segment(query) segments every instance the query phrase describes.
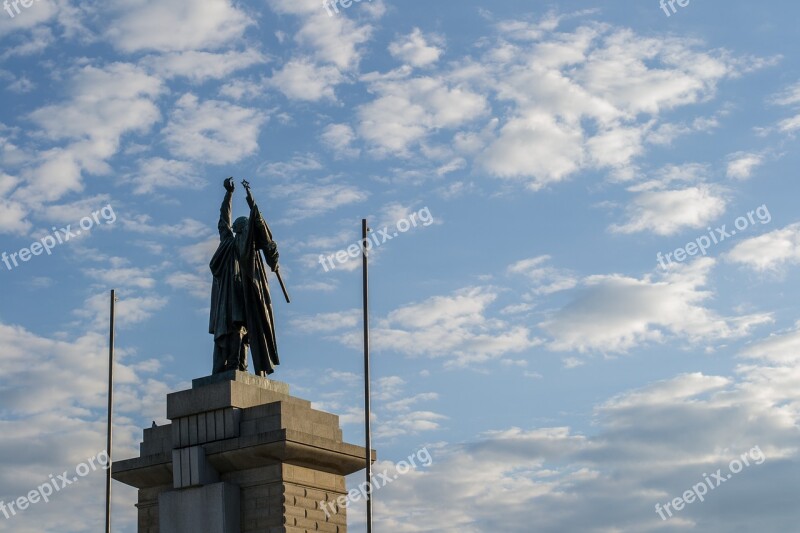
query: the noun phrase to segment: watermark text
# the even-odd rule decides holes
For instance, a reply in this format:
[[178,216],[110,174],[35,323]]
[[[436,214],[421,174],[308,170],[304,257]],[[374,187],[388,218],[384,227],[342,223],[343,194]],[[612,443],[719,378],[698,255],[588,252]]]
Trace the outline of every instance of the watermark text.
[[[690,489],[685,491],[681,497],[676,497],[672,501],[668,502],[662,507],[660,503],[655,503],[655,512],[664,520],[673,516],[673,510],[676,512],[681,511],[685,505],[693,503],[696,499],[703,502],[709,490],[713,490],[732,478],[733,474],[737,474],[743,470],[744,466],[750,466],[750,460],[753,460],[755,465],[761,465],[766,459],[764,453],[760,450],[759,446],[755,446],[748,452],[744,453],[738,458],[732,460],[729,464],[728,468],[731,473],[723,474],[720,468],[709,476],[705,472],[703,475],[704,481],[696,484]],[[668,516],[663,513],[666,512]]]
[[421,466],[428,467],[432,464],[433,459],[430,453],[426,447],[409,456],[407,461],[405,460],[398,462],[395,466],[396,474],[390,476],[388,470],[384,470],[376,475],[371,484],[364,481],[356,488],[352,489],[345,495],[340,496],[334,501],[320,501],[319,506],[325,513],[328,518],[337,513],[340,508],[347,508],[353,503],[359,501],[362,497],[366,500],[372,493],[398,479],[400,475],[404,475],[413,469],[417,468],[417,460],[421,461]]
[[31,258],[43,254],[52,255],[52,251],[55,247],[81,235],[84,231],[88,232],[96,225],[100,224],[101,217],[108,224],[113,224],[116,220],[116,214],[110,204],[97,211],[93,211],[92,215],[83,217],[78,224],[79,228],[73,229],[72,225],[60,228],[53,227],[51,234],[46,235],[29,246],[13,253],[2,252],[0,259],[9,271],[19,266],[18,258],[20,262],[28,262]]
[[755,224],[756,218],[762,225],[771,222],[771,215],[766,205],[766,203],[756,209],[748,212],[746,217],[741,215],[734,222],[735,229],[727,230],[727,223],[713,229],[707,227],[708,235],[702,235],[685,245],[665,254],[657,252],[657,260],[662,268],[666,271],[673,261],[682,262],[691,256],[696,256],[698,252],[705,256],[710,247],[736,235],[738,230],[740,232]]
[[4,501],[0,501],[0,511],[7,520],[26,510],[31,506],[41,502],[48,503],[54,494],[79,481],[79,479],[100,468],[104,470],[109,467],[109,456],[105,450],[95,456],[88,458],[86,462],[75,466],[75,476],[70,477],[69,472],[65,470],[62,474],[56,475],[50,474],[48,481],[32,490],[28,494],[6,504]]
[[360,241],[350,245],[347,249],[343,249],[330,255],[319,254],[319,262],[323,267],[325,272],[336,268],[334,260],[339,264],[343,264],[362,255],[364,246],[369,251],[406,232],[420,223],[425,227],[430,226],[434,221],[433,217],[428,207],[424,207],[417,212],[409,214],[408,217],[398,220],[395,225],[395,231],[392,232],[388,226],[370,234],[365,242]]

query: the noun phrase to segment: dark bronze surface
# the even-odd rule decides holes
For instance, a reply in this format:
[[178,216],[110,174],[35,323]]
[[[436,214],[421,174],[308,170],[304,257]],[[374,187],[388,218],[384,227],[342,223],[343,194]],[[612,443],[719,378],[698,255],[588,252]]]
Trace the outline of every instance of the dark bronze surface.
[[250,216],[237,218],[232,224],[232,199],[236,185],[232,177],[224,181],[225,196],[221,206],[218,226],[220,243],[210,263],[213,279],[209,332],[214,335],[213,374],[234,370],[248,371],[247,353],[251,351],[255,375],[270,375],[279,363],[274,324],[274,317],[267,277],[267,267],[277,274],[279,254],[271,233],[253,197],[247,180],[242,182],[246,190]]

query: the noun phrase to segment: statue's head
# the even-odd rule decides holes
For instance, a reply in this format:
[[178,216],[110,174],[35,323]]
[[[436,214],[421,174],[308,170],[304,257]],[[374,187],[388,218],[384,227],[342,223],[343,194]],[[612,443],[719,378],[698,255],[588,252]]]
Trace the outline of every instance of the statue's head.
[[238,234],[243,233],[246,229],[248,225],[248,218],[243,216],[236,219],[233,224],[232,228],[234,233]]

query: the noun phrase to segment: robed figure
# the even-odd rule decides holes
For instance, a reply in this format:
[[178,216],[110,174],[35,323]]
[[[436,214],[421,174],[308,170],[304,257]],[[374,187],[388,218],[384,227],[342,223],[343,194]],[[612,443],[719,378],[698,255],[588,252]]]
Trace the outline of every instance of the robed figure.
[[247,358],[248,346],[251,352],[255,374],[262,376],[272,373],[279,360],[276,343],[272,304],[267,278],[267,272],[260,251],[264,252],[267,265],[273,272],[277,270],[279,256],[276,243],[272,239],[268,228],[252,196],[247,182],[243,182],[247,190],[247,201],[250,208],[250,216],[239,218],[231,225],[232,207],[232,198],[235,187],[234,179],[230,178],[224,182],[226,192],[220,211],[219,229],[220,243],[210,263],[210,267],[213,277],[209,332],[214,335],[213,374],[233,370],[247,371]]

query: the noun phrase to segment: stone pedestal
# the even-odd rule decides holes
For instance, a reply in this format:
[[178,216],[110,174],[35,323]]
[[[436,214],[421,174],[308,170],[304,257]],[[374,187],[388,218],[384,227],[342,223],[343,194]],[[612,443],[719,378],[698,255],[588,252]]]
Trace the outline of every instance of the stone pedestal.
[[[332,502],[347,493],[344,476],[365,468],[366,448],[343,442],[338,416],[312,409],[309,402],[289,395],[287,384],[236,371],[193,380],[192,389],[169,394],[167,398],[167,415],[172,424],[145,430],[139,458],[113,462],[113,478],[138,489],[139,533],[250,533],[296,533],[317,532],[346,533],[346,510],[340,506],[334,513]],[[320,502],[331,502],[324,510]]]

